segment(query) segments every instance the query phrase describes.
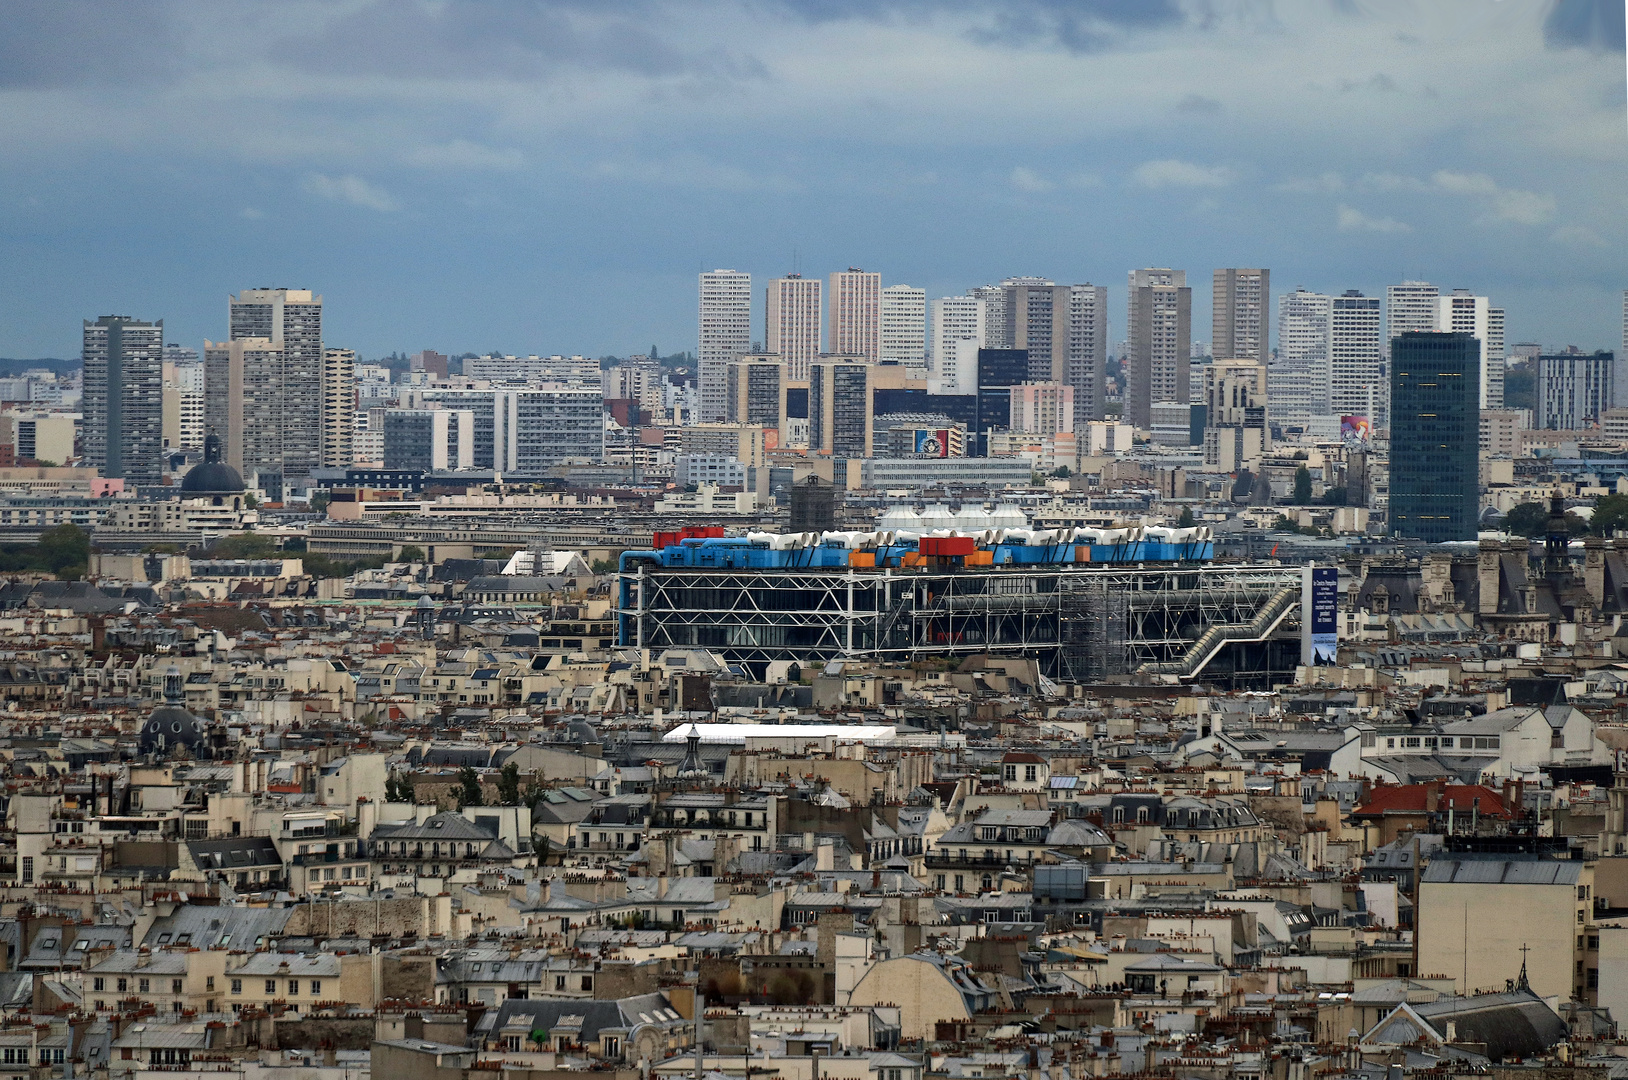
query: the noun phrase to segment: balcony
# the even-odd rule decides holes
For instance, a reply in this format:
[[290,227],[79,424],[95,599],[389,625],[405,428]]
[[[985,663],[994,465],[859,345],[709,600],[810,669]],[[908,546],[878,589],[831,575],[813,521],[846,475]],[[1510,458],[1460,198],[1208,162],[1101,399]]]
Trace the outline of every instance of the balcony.
[[309,866],[331,864],[338,863],[342,858],[337,852],[324,852],[320,853],[296,854],[290,858],[290,865],[297,866]]
[[1010,866],[1021,868],[1030,865],[1035,861],[1031,853],[1015,853],[1010,859],[1003,854],[985,855],[982,851],[974,852],[970,850],[965,858],[951,852],[935,851],[927,853],[924,857],[924,865],[930,869],[978,869],[1003,868]]

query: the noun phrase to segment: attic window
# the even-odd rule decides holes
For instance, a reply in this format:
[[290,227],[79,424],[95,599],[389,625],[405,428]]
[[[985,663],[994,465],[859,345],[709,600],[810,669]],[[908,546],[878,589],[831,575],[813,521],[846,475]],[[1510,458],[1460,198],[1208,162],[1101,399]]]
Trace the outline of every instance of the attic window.
[[78,939],[75,943],[73,949],[79,951],[86,951],[89,947],[89,943],[88,939]]
[[442,821],[434,821],[430,823],[431,828],[436,829],[442,829],[445,823]]
[[176,945],[186,946],[191,944],[192,938],[192,933],[181,933],[176,939]]
[[173,937],[173,933],[166,932],[159,935],[157,942],[160,946],[169,944]]
[[41,944],[43,948],[50,949],[55,949],[58,945],[58,939],[54,937],[42,939]]

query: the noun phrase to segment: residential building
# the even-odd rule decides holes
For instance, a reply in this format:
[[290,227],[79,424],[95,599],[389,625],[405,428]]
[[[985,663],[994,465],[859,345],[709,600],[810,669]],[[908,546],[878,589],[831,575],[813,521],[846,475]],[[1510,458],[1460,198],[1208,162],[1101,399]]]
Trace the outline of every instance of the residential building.
[[1478,444],[1480,411],[1478,402],[1480,343],[1468,333],[1408,333],[1393,339],[1391,350],[1391,406],[1389,525],[1391,534],[1433,542],[1475,540],[1479,508]]
[[827,300],[829,327],[827,349],[833,355],[863,357],[874,361],[880,358],[881,345],[880,326],[881,297],[880,274],[851,266],[847,271],[834,272],[829,277],[829,295]]
[[227,342],[204,342],[205,385],[204,420],[206,431],[221,438],[223,461],[256,486],[279,498],[282,484],[285,438],[291,429],[279,419],[278,411],[284,403],[285,349],[268,338],[239,337]]
[[810,364],[822,353],[822,282],[818,279],[806,279],[796,273],[771,280],[766,290],[765,352],[780,355],[786,366],[788,378],[797,381],[807,381]]
[[934,299],[930,305],[930,322],[928,364],[929,374],[940,374],[940,358],[950,357],[954,342],[961,340],[974,340],[976,349],[987,346],[986,329],[988,301],[970,294],[963,296],[953,296]]
[[1010,388],[1009,403],[1010,408],[1008,429],[1013,432],[1047,435],[1073,432],[1075,415],[1074,388],[1066,384],[1053,382],[1026,382]]
[[1427,282],[1407,280],[1387,288],[1385,346],[1388,355],[1392,340],[1404,333],[1413,332],[1436,332],[1439,328],[1438,324],[1439,288]]
[[775,433],[774,449],[780,445],[778,437],[786,415],[787,380],[785,376],[785,364],[778,355],[754,354],[740,357],[728,366],[726,422],[732,424],[753,424]]
[[698,454],[679,454],[675,459],[674,481],[681,488],[699,487],[704,484],[715,486],[719,489],[737,491],[745,488],[747,481],[747,467],[738,459],[730,456],[702,453]]
[[1086,422],[1103,419],[1106,402],[1105,378],[1108,330],[1107,287],[1084,283],[1070,286],[1067,358],[1067,381],[1074,391],[1075,431],[1081,430]]
[[75,420],[71,415],[6,411],[0,413],[0,446],[11,446],[15,462],[50,462],[58,466],[65,465],[75,454]]
[[1612,352],[1600,351],[1591,354],[1572,351],[1566,353],[1538,356],[1534,378],[1535,401],[1534,422],[1538,428],[1554,430],[1577,430],[1598,425],[1614,399],[1615,356]]
[[1212,277],[1212,355],[1219,359],[1245,359],[1264,362],[1268,357],[1270,324],[1270,270],[1262,268],[1228,268],[1214,270]]
[[1419,879],[1417,919],[1418,971],[1450,977],[1461,995],[1501,989],[1522,976],[1537,995],[1591,1002],[1596,991],[1598,956],[1586,947],[1589,937],[1598,933],[1593,924],[1594,862],[1512,855],[1493,859],[1456,856],[1445,851],[1432,858]]
[[1270,364],[1268,378],[1268,411],[1272,423],[1280,428],[1309,426],[1313,418],[1325,418],[1331,415],[1331,375],[1330,352],[1332,297],[1298,289],[1280,299],[1277,355]]
[[1005,316],[1005,338],[1000,347],[1025,350],[1028,355],[1030,381],[1066,383],[1069,377],[1069,354],[1068,321],[1071,305],[1070,290],[1047,279],[1035,277],[1022,277],[1003,280]]
[[163,321],[141,322],[127,316],[110,315],[84,322],[82,350],[83,378],[83,444],[86,463],[106,477],[124,478],[130,484],[159,484],[162,473],[163,425]]
[[967,295],[971,298],[982,301],[984,305],[984,345],[988,347],[1009,347],[1010,336],[1006,315],[1004,285],[987,285],[967,290]]
[[279,369],[258,391],[273,400],[263,421],[275,428],[275,438],[264,444],[273,456],[254,465],[262,470],[262,484],[273,498],[280,498],[284,484],[304,486],[312,469],[322,466],[324,384],[322,329],[323,298],[309,290],[278,288],[244,290],[229,299],[229,340],[252,339],[268,341],[280,352]]
[[884,287],[880,294],[880,359],[885,362],[895,362],[911,368],[919,375],[924,375],[926,366],[926,290],[901,284]]
[[1151,422],[1152,403],[1186,403],[1190,400],[1189,380],[1191,320],[1191,289],[1187,286],[1185,271],[1163,269],[1140,269],[1129,272],[1128,351],[1125,366],[1124,418],[1135,427],[1148,428]]
[[811,454],[844,459],[871,457],[874,419],[871,377],[875,366],[862,357],[820,357],[811,367],[809,386],[809,450]]
[[1232,473],[1247,469],[1257,471],[1262,455],[1271,448],[1267,401],[1269,378],[1267,364],[1251,361],[1218,359],[1207,367],[1205,390],[1206,422],[1203,440],[1206,467]]
[[1364,416],[1376,426],[1388,426],[1381,325],[1383,316],[1380,299],[1366,297],[1356,290],[1349,290],[1332,298],[1328,338],[1330,365],[1330,405],[1333,416]]
[[[1480,433],[1479,448],[1483,457],[1502,458],[1512,458],[1523,455],[1520,433],[1527,429],[1530,415],[1529,410],[1483,410],[1480,415]],[[1606,418],[1602,416],[1602,425]],[[1606,434],[1611,434],[1608,428]]]
[[468,470],[474,467],[474,420],[471,410],[429,409],[392,409],[384,412],[384,467],[388,469],[417,469],[430,471]]
[[[347,467],[353,462],[352,440],[355,423],[355,351],[350,349],[326,348],[323,355],[323,430],[322,463],[326,468]],[[441,368],[445,368],[445,357],[441,357]]]
[[1487,297],[1472,295],[1468,290],[1456,289],[1450,295],[1438,296],[1436,330],[1445,333],[1469,333],[1479,341],[1481,352],[1481,372],[1479,390],[1479,407],[1484,408],[1503,408],[1504,347],[1503,310],[1491,308]]
[[729,269],[720,269],[699,274],[699,295],[697,368],[701,420],[719,421],[724,417],[726,365],[733,358],[748,351],[751,346],[751,313],[752,295],[750,274]]
[[495,383],[534,385],[547,382],[573,384],[599,384],[601,380],[600,364],[596,358],[577,355],[522,356],[491,354],[486,356],[468,358],[463,363],[465,378]]

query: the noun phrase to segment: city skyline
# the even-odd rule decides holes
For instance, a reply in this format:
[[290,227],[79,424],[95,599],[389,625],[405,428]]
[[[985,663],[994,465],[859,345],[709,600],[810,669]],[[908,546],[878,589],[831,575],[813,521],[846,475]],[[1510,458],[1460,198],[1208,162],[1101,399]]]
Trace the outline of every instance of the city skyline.
[[[570,5],[357,6],[290,21],[250,9],[197,9],[153,0],[93,21],[48,4],[19,7],[4,46],[0,236],[8,246],[0,356],[73,357],[79,321],[113,312],[166,321],[168,339],[196,348],[221,336],[216,296],[245,282],[322,288],[336,313],[325,335],[367,356],[422,350],[610,354],[695,348],[695,274],[733,265],[762,283],[796,268],[812,279],[856,264],[939,297],[1014,275],[1109,283],[1109,318],[1127,310],[1119,276],[1146,265],[1184,268],[1198,285],[1215,267],[1270,266],[1277,292],[1367,293],[1411,277],[1496,298],[1508,313],[1507,340],[1608,349],[1618,344],[1628,212],[1615,194],[1625,159],[1621,7],[1612,3],[1256,6],[1041,5],[1023,18],[996,4],[728,4],[706,12],[653,1],[602,9]],[[251,63],[221,43],[248,38],[269,43]],[[98,49],[126,59],[87,70],[72,59]],[[1197,288],[1191,315],[1201,328],[1211,316],[1209,290]],[[636,293],[642,304],[623,310],[602,298]],[[1339,114],[1337,126],[1292,118]],[[101,182],[117,161],[121,183]]]

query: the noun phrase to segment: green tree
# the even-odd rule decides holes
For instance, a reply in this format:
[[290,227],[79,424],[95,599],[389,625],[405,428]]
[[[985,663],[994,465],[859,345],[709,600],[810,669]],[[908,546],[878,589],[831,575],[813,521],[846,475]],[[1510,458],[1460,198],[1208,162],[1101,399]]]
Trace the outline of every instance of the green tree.
[[209,557],[220,559],[255,559],[275,557],[280,553],[277,542],[269,537],[253,533],[239,533],[220,538],[208,550]]
[[420,545],[408,544],[402,547],[396,561],[406,563],[423,563],[426,559],[426,552]]
[[510,761],[501,768],[497,785],[499,801],[500,805],[511,806],[518,805],[520,801],[520,781],[518,765]]
[[331,502],[331,493],[325,490],[315,492],[310,496],[309,506],[312,513],[325,513]]
[[1527,537],[1541,536],[1545,531],[1548,518],[1548,509],[1538,502],[1525,502],[1511,508],[1503,519],[1502,526],[1506,532]]
[[43,568],[62,578],[77,579],[86,572],[90,550],[90,538],[86,531],[72,524],[65,524],[49,530],[42,534],[36,544],[39,560]]
[[258,496],[253,492],[246,492],[244,496],[244,500],[243,504],[246,509],[256,509],[260,506]]
[[618,562],[614,559],[594,559],[591,565],[591,572],[596,575],[615,573],[618,568]]
[[413,802],[411,785],[396,773],[392,772],[387,778],[386,785],[386,800],[390,802]]
[[1322,499],[1324,505],[1337,506],[1347,506],[1348,494],[1348,489],[1343,486],[1327,488]]
[[1192,528],[1195,524],[1195,519],[1191,507],[1184,507],[1178,519],[1177,527],[1182,528]]
[[465,807],[483,805],[482,793],[479,779],[473,768],[465,765],[459,772],[460,787],[459,794],[460,806]]
[[1611,494],[1599,497],[1596,501],[1589,525],[1590,529],[1595,535],[1608,536],[1619,530],[1628,530],[1628,495]]
[[1293,502],[1297,505],[1307,505],[1311,500],[1311,476],[1309,471],[1305,466],[1301,466],[1296,469],[1294,479]]

